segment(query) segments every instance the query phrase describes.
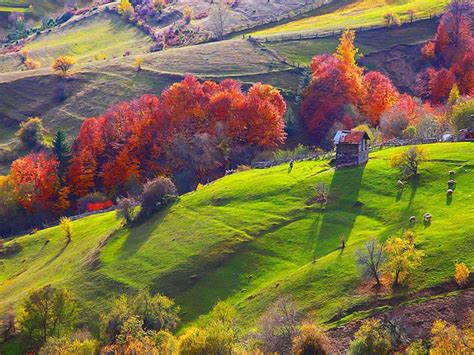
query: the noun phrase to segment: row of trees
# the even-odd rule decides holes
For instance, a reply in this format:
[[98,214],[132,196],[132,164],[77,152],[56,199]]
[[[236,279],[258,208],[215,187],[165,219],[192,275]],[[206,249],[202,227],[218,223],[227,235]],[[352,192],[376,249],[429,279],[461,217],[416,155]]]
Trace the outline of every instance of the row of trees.
[[[173,335],[180,321],[180,307],[171,299],[160,294],[151,295],[147,292],[140,292],[134,296],[121,295],[114,300],[109,311],[100,316],[100,336],[97,340],[86,329],[76,329],[79,305],[70,291],[47,286],[31,293],[24,301],[16,317],[10,314],[3,319],[7,338],[18,334],[25,349],[43,354],[146,354],[248,354],[252,353],[307,354],[330,354],[336,352],[335,344],[324,328],[315,325],[314,320],[302,317],[291,297],[281,297],[272,304],[258,321],[256,331],[245,336],[239,329],[237,311],[227,303],[218,301],[202,326],[190,326],[178,336]],[[406,343],[394,329],[394,325],[376,318],[370,318],[362,322],[348,348],[348,354],[391,354],[398,348],[404,348],[408,354],[455,354],[468,353],[474,349],[474,315],[461,329],[439,318],[433,323],[430,340],[416,340],[410,344]]]
[[123,102],[112,107],[102,116],[85,120],[75,141],[71,147],[64,132],[58,130],[50,147],[44,144],[45,131],[40,119],[34,118],[21,125],[17,137],[34,152],[13,162],[8,180],[17,202],[30,214],[37,214],[43,217],[49,213],[60,216],[69,210],[72,203],[94,192],[101,192],[113,198],[133,193],[141,193],[143,183],[160,175],[173,176],[179,188],[186,191],[224,174],[225,170],[250,161],[254,155],[263,150],[272,150],[285,141],[284,120],[286,105],[280,93],[269,85],[255,84],[245,93],[239,83],[233,80],[225,80],[220,83],[210,81],[202,82],[190,76],[166,89],[160,96],[146,95],[132,102]]

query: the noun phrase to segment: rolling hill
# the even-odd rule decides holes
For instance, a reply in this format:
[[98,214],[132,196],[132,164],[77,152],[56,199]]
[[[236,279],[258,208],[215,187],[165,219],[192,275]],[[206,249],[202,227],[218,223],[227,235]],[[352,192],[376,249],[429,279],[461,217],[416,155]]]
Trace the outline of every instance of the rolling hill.
[[[474,143],[447,143],[424,145],[430,159],[421,165],[421,176],[401,191],[397,188],[398,173],[388,167],[391,156],[403,148],[388,149],[372,153],[366,166],[334,170],[324,161],[297,162],[291,172],[283,165],[263,170],[256,169],[230,175],[184,196],[170,208],[142,225],[131,228],[121,228],[113,212],[91,216],[75,221],[72,242],[68,245],[57,226],[7,241],[7,246],[17,244],[22,248],[16,254],[0,257],[0,313],[13,309],[29,290],[51,284],[70,288],[78,297],[83,321],[96,330],[97,313],[108,309],[113,295],[145,288],[172,296],[182,307],[183,327],[200,321],[200,316],[206,315],[218,300],[227,300],[239,310],[239,325],[246,332],[252,329],[258,316],[280,295],[292,294],[300,309],[306,312],[317,310],[318,320],[330,327],[390,308],[399,303],[410,299],[410,294],[449,283],[452,278],[455,261],[462,261],[469,265],[474,264],[474,251],[464,246],[474,243]],[[413,229],[417,236],[417,244],[426,254],[421,267],[409,279],[409,288],[376,296],[361,290],[354,254],[371,236],[383,240],[408,228],[408,218],[412,215],[418,216],[418,221]],[[312,198],[315,184],[324,181],[331,191],[326,211],[322,212]],[[449,170],[455,170],[457,186],[452,200],[446,200],[446,189]],[[427,212],[433,213],[432,225],[423,225],[421,216]],[[347,248],[339,249],[339,235],[347,238]],[[441,287],[436,297],[444,296]]]
[[249,33],[255,37],[278,35],[299,32],[324,32],[344,29],[383,25],[384,21],[383,16],[389,12],[397,16],[403,21],[409,21],[409,11],[414,9],[416,18],[424,18],[441,13],[449,2],[448,0],[414,0],[410,1],[400,0],[358,0],[347,3],[345,6],[338,7],[333,11],[288,22],[284,24],[269,27]]

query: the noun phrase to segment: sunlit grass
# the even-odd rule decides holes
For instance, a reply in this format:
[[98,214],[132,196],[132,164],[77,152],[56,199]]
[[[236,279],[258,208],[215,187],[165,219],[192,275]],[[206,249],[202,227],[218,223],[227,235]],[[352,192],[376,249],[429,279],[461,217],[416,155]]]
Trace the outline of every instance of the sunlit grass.
[[416,17],[426,17],[435,14],[441,13],[445,7],[449,2],[449,0],[360,0],[352,4],[347,5],[331,13],[312,17],[305,18],[252,33],[252,36],[265,36],[295,32],[336,30],[341,29],[363,27],[374,25],[380,25],[384,23],[383,18],[385,14],[390,12],[400,17],[400,19],[405,21],[409,19],[408,10],[415,10]]

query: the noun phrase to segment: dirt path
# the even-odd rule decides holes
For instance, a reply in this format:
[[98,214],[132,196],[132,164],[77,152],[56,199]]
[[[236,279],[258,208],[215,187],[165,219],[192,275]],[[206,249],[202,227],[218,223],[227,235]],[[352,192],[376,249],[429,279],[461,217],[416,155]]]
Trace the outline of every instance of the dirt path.
[[[442,319],[458,326],[463,326],[468,319],[470,311],[474,311],[474,289],[472,288],[458,294],[445,296],[429,300],[423,303],[396,307],[396,308],[379,314],[374,317],[389,325],[398,332],[403,343],[410,343],[417,339],[421,338],[426,339],[430,337],[431,328],[434,321],[438,319]],[[329,330],[328,334],[333,341],[338,352],[342,354],[345,353],[355,333],[361,325],[364,320],[355,320],[345,325]]]

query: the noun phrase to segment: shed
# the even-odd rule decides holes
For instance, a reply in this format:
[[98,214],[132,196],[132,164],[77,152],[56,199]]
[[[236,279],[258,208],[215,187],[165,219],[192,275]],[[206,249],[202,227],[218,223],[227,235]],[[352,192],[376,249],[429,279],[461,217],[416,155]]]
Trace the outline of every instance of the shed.
[[352,166],[356,166],[364,164],[368,161],[368,141],[371,139],[365,131],[349,131],[343,130],[337,132],[334,138],[334,144],[336,147],[336,167]]

